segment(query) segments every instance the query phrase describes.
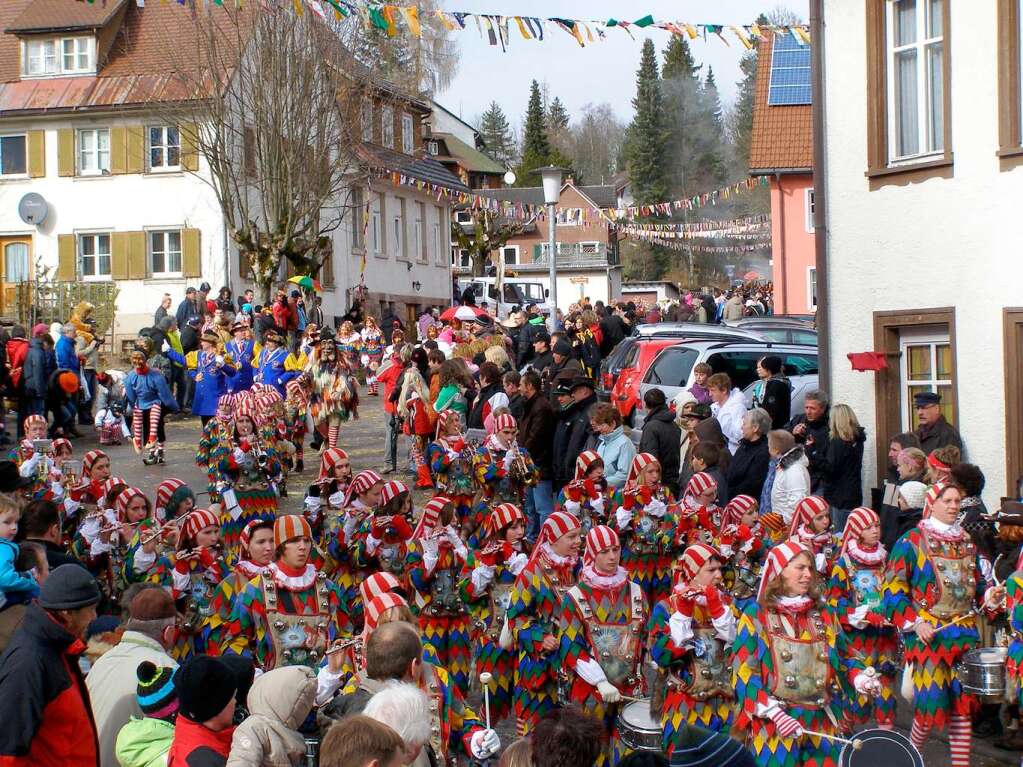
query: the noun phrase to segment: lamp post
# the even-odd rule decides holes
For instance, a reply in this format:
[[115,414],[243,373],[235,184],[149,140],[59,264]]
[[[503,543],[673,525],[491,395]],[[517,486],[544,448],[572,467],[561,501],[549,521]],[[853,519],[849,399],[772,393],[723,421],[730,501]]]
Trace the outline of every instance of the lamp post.
[[556,205],[559,200],[562,183],[562,179],[565,169],[552,165],[538,169],[541,175],[544,197],[548,213],[549,243],[549,298],[551,306],[549,321],[550,332],[554,333],[557,329],[557,276],[556,257],[557,253],[556,232]]

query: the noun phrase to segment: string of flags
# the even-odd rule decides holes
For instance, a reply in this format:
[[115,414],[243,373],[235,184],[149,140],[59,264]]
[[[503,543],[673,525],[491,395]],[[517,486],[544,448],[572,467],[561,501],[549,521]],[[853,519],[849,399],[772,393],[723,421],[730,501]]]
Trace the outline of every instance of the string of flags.
[[713,245],[693,244],[685,242],[667,240],[656,237],[642,237],[652,244],[663,248],[680,252],[695,253],[743,253],[761,251],[768,247],[767,243],[761,244],[735,245]]
[[628,235],[640,237],[655,237],[669,239],[692,240],[715,239],[755,241],[769,241],[771,236],[769,231],[752,232],[748,233],[724,232],[715,231],[704,233],[668,232],[653,232],[639,228],[627,227],[620,227],[618,231]]
[[[421,38],[423,23],[435,22],[448,31],[464,31],[473,28],[493,46],[499,46],[506,52],[516,32],[521,39],[529,41],[545,41],[551,38],[551,31],[556,29],[571,36],[581,47],[606,40],[610,31],[622,31],[634,40],[633,29],[657,29],[691,40],[717,38],[730,47],[730,38],[747,50],[753,49],[761,39],[775,35],[789,35],[801,46],[810,44],[810,34],[808,25],[778,25],[753,23],[742,25],[699,23],[660,19],[648,14],[632,21],[614,18],[602,20],[437,10],[422,11],[418,6],[373,3],[362,0],[292,0],[295,12],[302,15],[307,10],[323,18],[332,15],[339,20],[356,15],[367,27],[378,29],[392,38],[403,32]],[[237,8],[260,0],[159,0],[160,4],[174,3],[190,7],[232,4]],[[136,0],[137,7],[144,8],[146,0]],[[93,5],[97,0],[79,0]]]
[[725,220],[709,220],[690,223],[652,223],[648,222],[628,224],[621,228],[626,228],[656,232],[668,232],[683,233],[692,236],[714,236],[722,234],[739,234],[760,231],[770,224],[769,216],[764,214]]

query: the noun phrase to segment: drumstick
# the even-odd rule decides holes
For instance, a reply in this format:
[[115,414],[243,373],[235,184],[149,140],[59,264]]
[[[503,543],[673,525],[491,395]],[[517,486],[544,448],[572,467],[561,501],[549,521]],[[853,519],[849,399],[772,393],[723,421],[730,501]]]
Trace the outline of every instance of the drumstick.
[[935,634],[947,628],[957,625],[966,620],[974,615],[975,611],[973,610],[949,622],[936,627],[934,631]]
[[862,742],[835,735],[804,729],[801,734],[828,739],[848,745],[852,746],[853,750],[860,750],[862,747]]
[[483,687],[485,710],[486,725],[488,730],[491,729],[491,725],[489,699],[489,685],[493,678],[491,673],[487,672],[480,673],[479,679]]

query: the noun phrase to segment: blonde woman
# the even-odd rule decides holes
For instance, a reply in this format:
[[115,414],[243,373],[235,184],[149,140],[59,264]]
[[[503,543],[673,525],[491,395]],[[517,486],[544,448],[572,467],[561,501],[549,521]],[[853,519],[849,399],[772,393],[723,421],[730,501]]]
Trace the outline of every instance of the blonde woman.
[[838,403],[831,406],[829,421],[829,439],[823,461],[820,493],[832,507],[832,519],[836,529],[843,529],[849,511],[863,504],[861,475],[865,437],[865,431],[860,425],[853,411],[848,405]]
[[484,352],[484,356],[486,360],[491,362],[498,366],[502,373],[509,371],[512,367],[506,349],[502,346],[493,345],[486,348]]

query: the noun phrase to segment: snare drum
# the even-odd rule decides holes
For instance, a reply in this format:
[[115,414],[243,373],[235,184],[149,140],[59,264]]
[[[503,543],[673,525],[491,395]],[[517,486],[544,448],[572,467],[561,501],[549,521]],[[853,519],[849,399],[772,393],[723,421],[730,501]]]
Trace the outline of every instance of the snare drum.
[[659,722],[653,719],[650,714],[650,704],[648,698],[631,702],[624,706],[618,716],[617,724],[620,738],[623,744],[630,749],[638,751],[662,752],[662,728]]
[[977,648],[965,653],[955,668],[956,673],[961,682],[964,691],[975,696],[983,703],[997,703],[1005,701],[1006,691],[1006,672],[1007,648],[1002,647]]

